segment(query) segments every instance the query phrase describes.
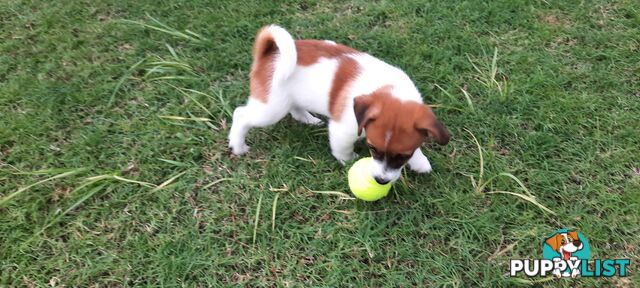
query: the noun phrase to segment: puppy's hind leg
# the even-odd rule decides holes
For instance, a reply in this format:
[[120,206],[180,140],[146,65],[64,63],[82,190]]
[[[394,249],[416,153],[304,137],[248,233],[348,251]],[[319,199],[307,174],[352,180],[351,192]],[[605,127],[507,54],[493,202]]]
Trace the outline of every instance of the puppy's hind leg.
[[322,120],[312,115],[312,114],[305,110],[301,108],[296,107],[292,107],[291,111],[290,112],[291,116],[296,120],[302,123],[303,123],[316,126],[323,124]]
[[244,154],[249,151],[249,146],[246,145],[245,140],[246,135],[251,127],[249,123],[247,112],[250,109],[246,106],[241,106],[237,108],[233,111],[232,125],[228,137],[229,143],[229,147],[232,153],[236,155],[240,155]]
[[265,103],[260,102],[250,98],[246,106],[242,106],[235,109],[233,116],[232,125],[229,134],[229,147],[234,155],[241,155],[247,153],[250,147],[245,142],[246,135],[252,127],[265,127],[274,124],[283,118],[287,114],[289,107],[280,101],[272,101]]

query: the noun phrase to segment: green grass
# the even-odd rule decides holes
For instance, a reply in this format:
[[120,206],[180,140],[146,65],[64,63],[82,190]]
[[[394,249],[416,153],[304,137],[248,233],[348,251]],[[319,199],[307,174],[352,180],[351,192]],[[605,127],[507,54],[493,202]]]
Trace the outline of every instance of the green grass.
[[[5,1],[0,6],[0,286],[213,286],[233,284],[251,286],[389,286],[504,287],[536,285],[583,286],[638,286],[640,251],[640,5],[637,1],[376,1],[334,2],[206,1]],[[366,51],[400,67],[408,73],[454,137],[448,146],[424,145],[435,171],[430,175],[407,174],[386,199],[371,204],[349,199],[348,195],[313,191],[346,192],[346,169],[330,156],[326,129],[306,126],[287,119],[270,128],[251,131],[247,141],[253,148],[245,158],[229,157],[225,140],[232,110],[247,99],[251,43],[259,26],[278,22],[298,38],[330,39]],[[509,258],[540,258],[543,237],[558,228],[573,228],[583,232],[591,243],[593,258],[631,258],[631,278],[559,280],[507,278]],[[479,150],[483,155],[480,179]]]

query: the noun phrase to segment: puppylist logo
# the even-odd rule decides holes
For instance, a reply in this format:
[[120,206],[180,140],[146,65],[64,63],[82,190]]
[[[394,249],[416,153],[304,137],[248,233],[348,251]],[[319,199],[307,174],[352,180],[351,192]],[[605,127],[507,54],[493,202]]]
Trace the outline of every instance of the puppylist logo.
[[510,260],[510,277],[521,275],[531,276],[546,276],[551,274],[559,278],[564,277],[569,277],[574,278],[578,276],[585,277],[611,277],[616,276],[623,277],[627,276],[627,268],[630,263],[630,259],[589,259],[590,253],[590,248],[587,240],[582,233],[565,229],[560,229],[545,238],[542,249],[542,255],[543,259],[514,259]]

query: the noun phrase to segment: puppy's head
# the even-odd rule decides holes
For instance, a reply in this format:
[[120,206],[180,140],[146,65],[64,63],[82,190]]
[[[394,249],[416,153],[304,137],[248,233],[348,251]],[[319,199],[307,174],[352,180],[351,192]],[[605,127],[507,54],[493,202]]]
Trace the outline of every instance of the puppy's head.
[[570,258],[572,253],[582,249],[583,247],[582,241],[580,241],[576,231],[570,231],[566,233],[558,233],[547,239],[544,241],[554,250],[561,254],[562,258],[566,260]]
[[365,130],[366,134],[366,143],[369,148],[374,161],[371,173],[373,178],[381,185],[398,179],[402,168],[412,156],[414,152],[428,137],[441,145],[447,144],[450,136],[447,130],[436,118],[429,106],[413,101],[402,101],[392,96],[390,87],[386,87],[367,95],[359,96],[354,99],[354,107],[358,128],[358,136]]

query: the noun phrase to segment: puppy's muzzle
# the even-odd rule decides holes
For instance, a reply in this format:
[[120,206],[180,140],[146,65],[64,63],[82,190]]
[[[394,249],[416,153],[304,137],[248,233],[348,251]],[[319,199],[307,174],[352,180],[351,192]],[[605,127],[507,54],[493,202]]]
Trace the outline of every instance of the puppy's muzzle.
[[381,177],[374,177],[374,179],[378,184],[382,185],[386,184],[390,182],[390,180],[387,180]]

